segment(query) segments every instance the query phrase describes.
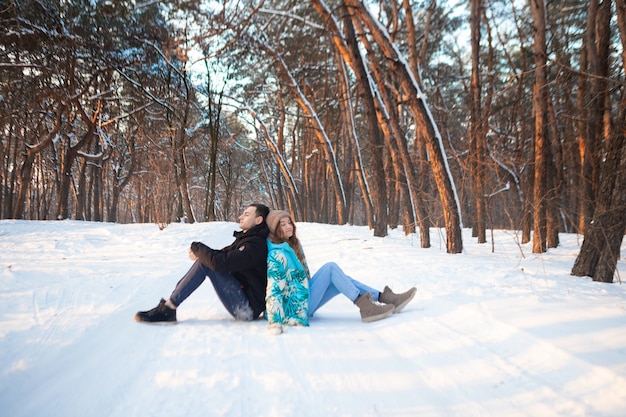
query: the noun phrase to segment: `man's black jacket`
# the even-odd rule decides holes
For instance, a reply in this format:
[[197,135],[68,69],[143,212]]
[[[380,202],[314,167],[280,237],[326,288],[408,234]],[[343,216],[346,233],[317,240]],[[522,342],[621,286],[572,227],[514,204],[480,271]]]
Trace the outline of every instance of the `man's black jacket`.
[[234,232],[235,241],[230,245],[219,250],[213,249],[200,242],[191,243],[191,249],[201,263],[212,270],[220,272],[230,272],[240,283],[243,290],[247,296],[256,319],[265,309],[265,298],[267,279],[267,247],[266,238],[269,232],[265,222],[244,232],[239,230]]

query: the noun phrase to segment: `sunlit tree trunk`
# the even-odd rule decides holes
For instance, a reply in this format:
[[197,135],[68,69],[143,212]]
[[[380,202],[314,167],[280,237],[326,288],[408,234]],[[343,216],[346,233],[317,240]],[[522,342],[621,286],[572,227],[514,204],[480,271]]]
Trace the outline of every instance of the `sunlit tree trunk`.
[[474,205],[473,235],[477,237],[478,243],[486,243],[486,210],[485,187],[485,172],[486,156],[484,130],[483,125],[484,116],[482,112],[481,105],[480,55],[482,0],[470,0],[470,19],[472,67],[470,86],[471,101],[470,106],[470,125],[469,130],[470,142],[470,172]]
[[[380,108],[378,112],[381,123],[387,130],[386,136],[387,144],[391,157],[394,173],[394,179],[397,185],[399,200],[403,205],[403,222],[405,235],[415,232],[415,221],[417,216],[422,247],[430,247],[430,240],[429,229],[426,223],[424,206],[418,186],[418,182],[414,164],[411,159],[404,130],[401,126],[397,103],[401,102],[400,95],[397,91],[392,91],[387,80],[384,76],[382,70],[376,60],[370,63],[375,82],[378,88],[379,103]],[[362,42],[369,54],[373,55],[372,47],[364,36]]]
[[[388,210],[397,218],[397,210],[402,203],[403,230],[406,235],[415,232],[415,209],[414,201],[420,202],[415,177],[414,167],[411,161],[405,134],[400,122],[399,107],[397,103],[401,102],[397,91],[392,91],[391,82],[384,75],[378,62],[374,60],[367,63],[372,76],[371,83],[376,86],[375,102],[378,121],[384,134],[386,146],[389,154],[386,178],[391,179],[388,190],[390,198]],[[361,36],[361,43],[369,56],[374,56],[373,48],[366,36]],[[420,223],[420,233],[426,233],[426,237],[421,240],[422,245],[429,245],[428,227],[423,227],[423,216],[418,219]],[[396,227],[397,220],[388,224],[392,227]],[[413,199],[411,193],[416,193]],[[420,210],[419,214],[424,214]]]
[[[623,88],[619,110],[619,116],[614,133],[609,140],[605,158],[603,162],[593,219],[587,226],[585,230],[585,237],[579,253],[572,269],[572,274],[578,276],[592,276],[594,281],[612,283],[626,226],[626,92]],[[622,46],[622,67],[626,72],[626,4],[624,0],[616,0],[616,5],[618,24]]]
[[295,215],[301,214],[305,218],[301,204],[298,197],[300,193],[292,172],[282,152],[281,148],[270,135],[269,130],[263,121],[258,116],[254,110],[246,106],[245,108],[252,117],[257,120],[259,126],[260,134],[264,139],[271,152],[274,157],[275,161],[281,172],[283,178],[289,191],[288,207],[280,207],[280,209],[288,210]]
[[346,66],[339,53],[334,54],[336,63],[338,70],[338,77],[341,87],[343,99],[340,100],[339,105],[342,110],[342,117],[347,126],[346,130],[348,135],[352,141],[353,149],[353,160],[354,172],[358,182],[365,208],[367,221],[370,228],[374,228],[374,217],[372,195],[369,189],[369,184],[365,175],[361,152],[361,147],[359,138],[355,128],[355,121],[353,107],[353,101],[350,93],[349,78]]
[[433,119],[422,92],[417,83],[395,45],[390,41],[389,37],[361,2],[354,0],[345,0],[348,10],[356,15],[367,29],[390,63],[391,69],[408,101],[414,118],[420,129],[424,129],[424,135],[431,160],[431,165],[443,209],[444,221],[446,226],[447,248],[447,253],[461,253],[463,247],[462,242],[460,208],[458,199],[453,184],[453,180],[446,159],[441,136]]
[[547,58],[546,49],[545,0],[530,0],[531,12],[534,31],[534,44],[533,48],[535,59],[535,82],[533,92],[533,108],[535,125],[534,138],[535,142],[534,169],[533,210],[534,225],[533,242],[533,253],[542,253],[546,251],[546,221],[547,167],[547,122],[546,118],[547,110],[547,85],[546,68]]
[[[429,194],[430,186],[428,160],[428,153],[426,147],[426,139],[420,135],[421,130],[416,129],[414,136],[414,158],[409,158],[412,162],[406,167],[407,177],[412,178],[409,170],[413,171],[413,182],[408,186],[415,190],[411,192],[413,196],[410,203],[414,209],[415,215],[410,217],[416,219],[419,227],[421,247],[430,247],[430,229],[432,225],[424,197]],[[424,27],[420,28],[421,46],[418,44],[412,5],[410,0],[402,0],[402,7],[404,11],[407,28],[408,63],[411,74],[421,89],[422,84],[420,68],[425,56],[430,36],[431,25],[436,9],[436,0],[432,0],[426,11]]]
[[328,167],[333,186],[335,198],[335,204],[338,224],[346,224],[345,216],[346,198],[335,154],[329,137],[312,105],[299,87],[281,56],[273,49],[263,42],[258,41],[257,45],[274,59],[278,67],[279,73],[285,84],[291,91],[296,101],[304,113],[309,117],[309,121],[314,128],[314,132],[326,157],[329,166]]
[[587,19],[581,55],[581,72],[592,76],[583,75],[579,82],[579,116],[584,123],[579,123],[579,147],[581,163],[581,173],[582,185],[580,189],[580,200],[581,206],[579,228],[583,233],[593,216],[597,194],[598,182],[601,159],[600,151],[603,147],[606,133],[610,127],[606,117],[610,108],[607,104],[608,96],[607,78],[609,70],[610,27],[611,11],[611,0],[590,0],[587,10]]
[[547,200],[547,224],[546,222],[547,232],[546,239],[548,248],[556,248],[559,244],[559,232],[562,228],[559,213],[561,206],[561,201],[560,201],[564,167],[563,162],[563,155],[560,135],[559,134],[555,111],[550,95],[546,95],[548,102],[548,110],[547,115],[549,122],[550,130],[549,139],[549,158],[547,176],[548,181]]
[[388,216],[387,189],[383,160],[385,139],[379,125],[376,110],[374,95],[371,89],[370,78],[366,67],[362,59],[354,29],[353,23],[349,14],[345,12],[343,21],[344,33],[351,58],[352,68],[355,73],[357,81],[363,100],[369,135],[369,140],[371,151],[370,171],[372,178],[373,195],[375,220],[374,225],[374,236],[382,237],[387,235]]

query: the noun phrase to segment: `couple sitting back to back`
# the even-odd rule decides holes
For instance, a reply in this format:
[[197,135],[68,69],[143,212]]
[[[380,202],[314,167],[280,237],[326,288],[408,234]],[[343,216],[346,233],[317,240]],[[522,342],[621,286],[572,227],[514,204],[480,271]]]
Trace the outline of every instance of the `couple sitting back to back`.
[[398,312],[411,301],[417,291],[414,287],[401,294],[395,294],[388,286],[381,292],[350,277],[333,261],[325,264],[311,277],[302,247],[296,235],[296,226],[288,212],[280,210],[269,210],[267,206],[256,203],[248,206],[239,218],[240,231],[234,231],[235,242],[221,249],[213,249],[200,242],[192,242],[188,254],[194,262],[190,269],[178,282],[169,298],[161,300],[159,304],[151,310],[138,312],[135,316],[135,321],[153,323],[176,323],[176,308],[187,298],[209,277],[220,300],[228,312],[237,320],[248,321],[257,319],[265,310],[271,334],[280,334],[287,325],[307,326],[309,318],[323,305],[341,292],[356,305],[364,322],[376,321]]

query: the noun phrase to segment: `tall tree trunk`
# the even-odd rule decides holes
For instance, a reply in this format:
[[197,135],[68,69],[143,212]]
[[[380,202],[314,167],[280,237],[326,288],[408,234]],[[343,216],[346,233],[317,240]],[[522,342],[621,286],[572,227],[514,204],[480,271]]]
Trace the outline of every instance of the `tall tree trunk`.
[[187,164],[185,152],[186,148],[186,134],[184,125],[180,127],[175,140],[175,155],[174,155],[176,163],[176,177],[180,201],[179,211],[182,211],[185,222],[191,224],[195,223],[195,218],[191,204],[189,192],[189,177],[187,169]]
[[[426,148],[426,139],[419,134],[420,130],[416,130],[414,137],[414,158],[410,166],[405,167],[408,177],[410,177],[409,169],[414,172],[414,179],[408,186],[416,190],[412,193],[413,197],[409,203],[414,209],[416,219],[419,227],[421,247],[430,247],[430,229],[432,222],[428,214],[427,204],[424,197],[430,194],[430,184],[428,170],[428,152]],[[422,83],[420,71],[420,66],[425,56],[430,36],[431,25],[436,9],[436,0],[431,0],[426,13],[425,22],[421,31],[421,48],[418,44],[412,7],[410,0],[402,0],[407,28],[408,62],[410,71],[420,88],[422,87]]]
[[535,82],[533,92],[533,106],[535,125],[534,139],[535,143],[534,169],[533,214],[534,220],[533,253],[542,253],[546,251],[546,208],[547,178],[546,174],[547,166],[547,123],[546,119],[547,109],[547,75],[546,66],[547,62],[545,12],[545,0],[530,0],[531,12],[534,31],[534,43],[533,50],[535,58]]
[[[592,276],[594,281],[612,283],[621,245],[626,227],[626,92],[623,88],[620,106],[620,114],[614,134],[609,141],[605,159],[603,163],[593,220],[587,226],[583,243],[581,249],[572,269],[572,275],[581,276]],[[622,46],[622,67],[626,72],[626,4],[624,0],[616,0],[616,5],[618,24]]]
[[191,202],[189,191],[189,176],[187,168],[186,152],[188,137],[187,130],[191,105],[191,97],[188,78],[186,73],[181,76],[185,90],[185,106],[182,112],[181,122],[178,128],[178,134],[174,137],[175,143],[174,154],[176,174],[177,184],[180,197],[180,207],[186,222],[192,224],[196,221]]
[[130,157],[130,162],[126,174],[122,179],[121,174],[122,170],[120,166],[116,167],[113,172],[114,177],[112,187],[111,198],[107,215],[107,220],[110,222],[114,222],[118,221],[118,214],[119,198],[122,191],[128,184],[133,175],[134,175],[137,163],[136,156],[135,137],[136,133],[131,133],[131,136],[127,146],[127,152]]
[[62,115],[66,109],[66,105],[59,105],[55,117],[54,123],[51,129],[43,140],[34,146],[25,146],[25,155],[19,170],[19,186],[13,210],[13,219],[22,219],[24,215],[26,200],[32,179],[32,170],[36,155],[41,152],[47,147],[51,145],[60,128]]
[[[611,4],[611,0],[590,0],[587,10],[587,21],[581,55],[581,71],[586,71],[591,75],[587,84],[585,79],[579,79],[579,88],[584,92],[578,94],[583,96],[579,107],[583,106],[580,115],[586,123],[580,125],[579,141],[581,160],[581,178],[583,182],[581,188],[581,218],[579,222],[580,228],[584,231],[593,217],[597,195],[598,182],[601,159],[600,152],[608,126],[605,126],[605,115],[608,110],[607,105],[607,79],[609,68],[609,59]],[[588,85],[589,95],[583,95]],[[586,64],[587,68],[582,67]]]
[[611,139],[605,160],[602,167],[600,186],[592,223],[587,226],[583,243],[581,249],[572,269],[572,274],[578,276],[592,276],[594,281],[607,282],[612,282],[626,225],[626,93],[622,93],[621,114],[618,133]]
[[[394,112],[392,101],[388,96],[389,92],[375,62],[371,61],[373,75],[377,80],[378,94],[369,93],[374,100],[374,106],[378,105],[380,109],[376,111],[376,122],[382,130],[390,153],[392,153],[392,160],[394,164],[395,175],[399,178],[405,178],[408,183],[406,187],[415,189],[419,183],[410,179],[413,168],[406,143],[397,117],[391,116]],[[364,89],[371,90],[370,81],[365,70],[358,71],[362,62],[357,45],[348,46],[344,38],[339,35],[339,25],[325,4],[317,0],[311,0],[314,6],[328,26],[338,52],[357,74],[366,73],[359,78],[359,85]],[[405,232],[408,233],[415,228],[413,224],[407,224],[407,220],[415,218],[413,213],[419,210],[423,210],[423,206],[419,206],[419,193],[416,193],[414,199],[407,195],[402,201],[411,213],[403,216],[405,223]],[[430,246],[429,227],[420,227],[422,245]],[[425,225],[423,211],[418,213],[418,219],[422,219],[421,225]],[[366,42],[366,50],[370,49]],[[404,166],[399,167],[400,161]]]
[[76,211],[75,218],[78,220],[87,221],[91,221],[87,207],[88,204],[87,199],[89,192],[88,192],[87,169],[89,165],[90,158],[82,158],[82,162],[80,166],[78,178],[77,194],[76,201]]
[[263,50],[273,57],[278,66],[279,72],[285,84],[291,91],[297,103],[302,110],[309,118],[310,123],[313,125],[316,137],[320,143],[328,163],[328,167],[333,185],[333,189],[335,196],[335,204],[337,216],[337,223],[341,225],[346,223],[345,216],[346,198],[336,157],[332,144],[321,121],[318,116],[313,107],[296,82],[283,59],[277,52],[264,42],[254,39],[254,42]]
[[559,244],[559,231],[562,230],[559,212],[561,207],[561,193],[563,178],[563,172],[564,168],[562,147],[553,103],[550,95],[546,95],[548,107],[547,117],[548,117],[550,129],[548,153],[549,157],[547,176],[548,180],[547,203],[547,248],[556,248]]
[[[278,149],[281,154],[285,154],[285,140],[284,136],[286,121],[286,116],[287,112],[285,108],[285,105],[282,94],[276,94],[279,108],[279,121],[277,129],[277,137],[276,144]],[[281,190],[283,190],[281,177],[278,174],[277,189],[282,192],[278,192],[278,207],[288,207],[291,213],[298,218],[301,214],[299,211],[299,204],[288,195]],[[292,155],[292,161],[296,160],[296,156]],[[295,144],[292,148],[292,152],[295,152]],[[287,204],[284,203],[286,199]],[[292,165],[290,169],[294,166]]]
[[289,211],[295,215],[299,214],[305,218],[306,218],[301,204],[298,198],[299,194],[298,188],[294,177],[278,145],[271,137],[266,125],[250,107],[245,108],[252,117],[259,123],[261,134],[270,150],[274,156],[276,163],[280,170],[287,184],[290,195],[288,207]]
[[[515,152],[518,158],[529,161],[521,174],[521,180],[519,186],[520,194],[522,195],[521,230],[522,234],[521,243],[525,244],[531,242],[533,225],[532,212],[532,191],[534,187],[534,159],[527,154],[534,151],[529,151],[528,141],[530,125],[530,121],[524,115],[524,98],[526,94],[525,82],[526,74],[530,73],[527,54],[522,54],[521,59],[521,66],[518,71],[516,78],[517,83],[516,87],[515,102],[512,111],[512,120],[519,120],[519,132],[516,133],[516,141]],[[526,49],[524,37],[518,24],[517,26],[518,38],[523,48]],[[510,67],[515,67],[512,62]],[[516,9],[512,7],[513,12]]]
[[209,146],[207,196],[207,201],[204,218],[208,221],[212,221],[216,220],[215,206],[216,194],[217,168],[217,158],[221,124],[221,118],[223,91],[217,94],[217,101],[211,89],[211,81],[208,60],[205,60],[207,79],[208,115]]
[[446,159],[441,136],[433,119],[420,88],[403,58],[396,47],[390,40],[388,35],[359,0],[344,0],[350,12],[354,13],[368,30],[390,63],[391,69],[408,101],[410,107],[419,129],[422,129],[431,160],[431,165],[441,201],[446,229],[447,253],[461,253],[463,247],[462,242],[460,205]]
[[57,209],[57,219],[62,220],[69,218],[69,195],[71,183],[72,168],[78,156],[80,150],[93,139],[95,132],[95,122],[98,116],[100,109],[99,105],[92,118],[87,115],[81,103],[78,99],[74,100],[75,106],[83,122],[87,128],[87,130],[76,144],[69,144],[62,164]]
[[482,93],[480,75],[480,46],[481,36],[480,25],[482,13],[482,0],[470,0],[470,19],[472,66],[470,86],[471,101],[470,106],[470,126],[469,130],[470,138],[470,172],[475,209],[473,225],[473,233],[477,238],[478,243],[486,243],[486,214],[485,181],[486,150],[483,123],[484,118],[481,109],[481,99]]
[[349,80],[346,65],[342,59],[340,53],[335,53],[335,59],[338,70],[338,77],[344,97],[340,100],[339,105],[342,110],[343,119],[347,127],[347,134],[350,138],[354,149],[353,154],[353,162],[354,170],[360,189],[365,207],[367,221],[370,228],[374,228],[374,214],[372,197],[362,161],[361,148],[359,138],[355,128],[355,123],[354,114],[352,106],[353,101],[350,92]]
[[[579,63],[580,73],[578,74],[576,104],[578,115],[576,124],[577,128],[577,137],[579,156],[580,161],[579,166],[580,171],[579,176],[581,182],[578,188],[579,211],[577,225],[578,233],[584,234],[586,225],[589,223],[593,215],[592,159],[592,148],[589,135],[590,131],[588,124],[588,106],[590,102],[590,98],[588,78],[587,74],[589,70],[589,45],[588,43],[594,35],[586,35],[582,37],[582,44]],[[587,22],[586,33],[593,29],[591,23],[596,21],[592,16],[594,10],[593,5],[597,6],[597,2],[592,1],[587,10]]]
[[[425,223],[425,216],[424,205],[418,187],[414,165],[411,160],[407,142],[404,131],[401,126],[397,103],[401,102],[399,92],[392,93],[390,85],[394,83],[384,77],[383,71],[374,59],[369,64],[373,78],[371,82],[377,86],[375,105],[377,105],[377,115],[391,158],[394,180],[397,185],[401,199],[399,199],[405,207],[403,215],[404,233],[409,234],[415,232],[415,215],[419,224],[422,247],[430,247],[430,240],[429,229]],[[361,37],[361,41],[368,55],[374,56],[373,47],[366,37]],[[390,205],[390,212],[395,208]]]
[[[382,102],[378,104],[381,108],[379,112],[382,126],[388,125],[389,133],[386,135],[388,139],[388,147],[391,154],[395,172],[395,180],[400,187],[401,199],[408,213],[403,214],[404,233],[408,234],[415,231],[415,219],[419,225],[420,241],[423,248],[430,248],[430,234],[428,224],[426,220],[425,202],[423,200],[415,167],[411,159],[405,134],[401,126],[400,119],[396,103],[400,102],[399,94],[396,90],[393,95],[381,70],[377,62],[371,61],[371,67]],[[368,53],[373,54],[372,47],[364,37],[363,42]]]
[[215,210],[216,189],[217,169],[217,157],[220,126],[221,98],[217,105],[216,114],[214,114],[212,103],[213,102],[212,98],[209,98],[209,158],[207,193],[208,201],[205,210],[205,219],[208,221],[216,221]]
[[358,85],[362,95],[369,136],[371,163],[370,171],[373,178],[373,199],[376,203],[374,207],[375,218],[374,229],[374,236],[383,237],[387,235],[388,216],[387,191],[383,159],[384,149],[384,137],[378,122],[374,97],[371,87],[369,75],[362,58],[351,18],[349,14],[345,12],[343,21],[345,38],[351,58],[352,68],[355,73]]

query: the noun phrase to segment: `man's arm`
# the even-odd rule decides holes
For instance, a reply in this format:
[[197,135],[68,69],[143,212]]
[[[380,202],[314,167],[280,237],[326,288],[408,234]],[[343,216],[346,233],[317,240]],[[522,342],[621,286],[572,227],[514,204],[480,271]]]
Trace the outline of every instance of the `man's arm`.
[[265,239],[250,239],[238,247],[231,246],[221,250],[213,249],[200,242],[193,242],[189,250],[207,267],[216,271],[220,271],[237,272],[255,267],[266,262],[266,244]]

